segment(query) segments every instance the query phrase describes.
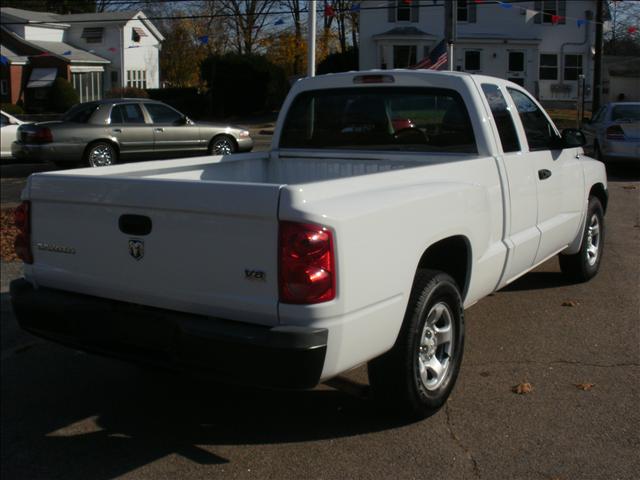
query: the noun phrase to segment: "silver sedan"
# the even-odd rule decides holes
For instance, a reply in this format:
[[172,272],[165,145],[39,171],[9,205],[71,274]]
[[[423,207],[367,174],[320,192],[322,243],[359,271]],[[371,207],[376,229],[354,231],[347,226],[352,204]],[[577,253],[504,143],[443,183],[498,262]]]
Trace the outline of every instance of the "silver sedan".
[[640,102],[617,102],[605,105],[596,112],[591,121],[583,125],[583,131],[587,140],[585,148],[590,150],[594,157],[606,162],[635,162],[640,163]]
[[196,122],[166,104],[157,101],[142,99],[105,99],[100,101],[84,103],[75,106],[67,112],[61,121],[35,123],[22,125],[18,130],[18,140],[11,145],[14,156],[28,160],[49,161],[59,164],[82,164],[93,167],[110,165],[122,161],[180,157],[199,154],[223,155],[250,151],[253,147],[253,142],[247,130],[233,126]]

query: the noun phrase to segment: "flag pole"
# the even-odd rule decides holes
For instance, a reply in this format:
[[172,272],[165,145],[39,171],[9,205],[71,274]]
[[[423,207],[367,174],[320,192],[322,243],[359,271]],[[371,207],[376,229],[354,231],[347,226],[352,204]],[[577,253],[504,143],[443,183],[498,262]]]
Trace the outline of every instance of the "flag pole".
[[308,76],[311,77],[315,76],[316,47],[316,0],[310,0],[308,4]]
[[457,0],[450,0],[445,2],[445,10],[444,19],[445,23],[444,27],[445,36],[447,44],[447,51],[448,57],[447,61],[448,65],[448,70],[452,71],[454,68],[454,44],[456,39],[457,13]]

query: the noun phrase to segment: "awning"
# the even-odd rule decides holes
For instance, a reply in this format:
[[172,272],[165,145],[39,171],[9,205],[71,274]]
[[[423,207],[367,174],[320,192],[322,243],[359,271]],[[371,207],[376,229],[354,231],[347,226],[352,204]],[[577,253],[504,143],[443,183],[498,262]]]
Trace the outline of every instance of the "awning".
[[57,74],[58,68],[34,68],[31,73],[27,88],[36,88],[49,87],[55,81]]
[[147,35],[147,34],[143,28],[137,27],[133,27],[133,31],[140,37],[146,37]]

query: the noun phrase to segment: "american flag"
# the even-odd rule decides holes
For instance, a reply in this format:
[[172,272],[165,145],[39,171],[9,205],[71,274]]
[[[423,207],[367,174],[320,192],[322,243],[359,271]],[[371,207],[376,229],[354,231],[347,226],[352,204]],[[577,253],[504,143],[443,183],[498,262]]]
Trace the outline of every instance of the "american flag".
[[415,65],[409,68],[414,69],[423,69],[440,70],[445,69],[448,61],[448,51],[446,42],[444,39],[432,49],[427,57]]

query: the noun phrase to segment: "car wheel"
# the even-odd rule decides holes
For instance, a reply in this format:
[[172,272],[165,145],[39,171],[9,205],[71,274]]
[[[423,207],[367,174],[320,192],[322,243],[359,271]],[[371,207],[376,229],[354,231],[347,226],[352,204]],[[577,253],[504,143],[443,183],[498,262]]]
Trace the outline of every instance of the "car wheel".
[[236,141],[231,137],[227,135],[221,135],[213,139],[210,146],[209,153],[213,155],[228,155],[237,152]]
[[416,277],[401,330],[393,349],[368,363],[368,369],[370,385],[374,398],[385,406],[391,406],[402,414],[414,419],[425,418],[441,407],[451,393],[459,371],[464,348],[464,319],[462,301],[458,286],[452,277],[442,272],[431,270],[420,270]]
[[117,152],[114,146],[107,142],[97,142],[88,146],[85,155],[85,163],[92,167],[108,166],[117,163]]
[[605,236],[604,213],[602,205],[599,199],[595,197],[590,197],[581,248],[578,253],[571,255],[560,255],[559,260],[561,271],[566,275],[575,281],[582,282],[586,281],[594,277],[598,272],[603,253]]

